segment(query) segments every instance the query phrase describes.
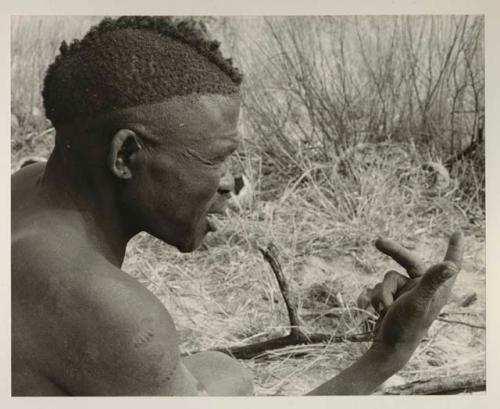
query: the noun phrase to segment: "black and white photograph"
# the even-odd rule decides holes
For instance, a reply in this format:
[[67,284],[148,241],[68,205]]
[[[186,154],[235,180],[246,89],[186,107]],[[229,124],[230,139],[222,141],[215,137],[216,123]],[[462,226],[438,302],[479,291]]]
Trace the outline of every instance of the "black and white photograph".
[[10,19],[11,311],[11,397],[71,396],[486,395],[485,16],[480,14],[366,15],[243,16],[211,15],[11,15]]

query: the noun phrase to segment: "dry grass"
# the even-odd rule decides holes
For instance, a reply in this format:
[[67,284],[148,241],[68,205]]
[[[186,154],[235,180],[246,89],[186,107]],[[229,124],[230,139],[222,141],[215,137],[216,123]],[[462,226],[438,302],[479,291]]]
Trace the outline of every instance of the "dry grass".
[[[375,250],[371,242],[379,235],[392,238],[413,249],[429,262],[439,261],[445,252],[446,234],[461,227],[466,236],[466,261],[447,311],[458,312],[452,319],[480,324],[485,322],[484,217],[480,202],[473,198],[466,202],[456,177],[446,189],[434,189],[420,166],[423,161],[442,159],[435,151],[424,152],[408,140],[386,142],[363,140],[363,145],[350,147],[330,160],[319,160],[317,155],[312,155],[305,144],[296,144],[295,156],[283,148],[287,142],[283,139],[280,144],[266,144],[254,125],[248,99],[242,117],[243,144],[236,165],[245,171],[255,189],[254,203],[248,208],[229,211],[226,217],[218,221],[219,231],[208,236],[203,247],[191,254],[183,254],[145,234],[139,235],[129,243],[124,269],[157,295],[171,313],[179,331],[183,352],[244,344],[283,334],[287,331],[287,314],[275,279],[257,249],[272,241],[277,247],[306,331],[338,333],[358,332],[359,317],[354,306],[356,297],[364,285],[372,285],[383,277],[383,272],[395,265]],[[53,138],[53,130],[43,117],[39,92],[44,69],[54,56],[59,41],[79,36],[99,18],[44,18],[15,18],[12,27],[12,111],[19,121],[12,134],[13,168],[21,157],[29,154],[48,155]],[[300,394],[313,388],[353,362],[369,346],[363,342],[291,347],[243,363],[253,370],[258,395]],[[437,321],[426,339],[400,375],[407,380],[485,370],[485,330]],[[228,40],[228,48],[238,50],[241,37],[234,26],[226,23],[217,28]],[[457,303],[471,289],[478,293],[478,301],[467,309],[457,309]],[[247,69],[251,69],[250,48],[240,47],[240,58],[246,58]],[[283,158],[294,166],[290,169],[282,167]],[[481,178],[471,184],[481,190]],[[254,28],[262,23],[253,20]]]

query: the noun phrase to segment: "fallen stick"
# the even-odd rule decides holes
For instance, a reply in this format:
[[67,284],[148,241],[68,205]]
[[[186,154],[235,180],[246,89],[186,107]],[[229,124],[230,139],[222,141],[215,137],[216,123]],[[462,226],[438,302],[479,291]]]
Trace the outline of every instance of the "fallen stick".
[[472,324],[464,321],[456,320],[452,320],[440,317],[439,315],[437,319],[438,320],[447,323],[461,325],[468,326],[472,328],[482,329],[486,329],[485,325]]
[[372,340],[372,332],[368,333],[364,333],[348,335],[309,334],[311,335],[307,336],[301,333],[299,336],[291,333],[288,335],[252,344],[242,346],[223,348],[217,348],[216,351],[223,352],[236,358],[241,359],[251,359],[264,354],[268,351],[283,348],[288,346],[310,344],[326,343],[357,342],[368,342]]
[[387,388],[383,392],[384,395],[444,395],[484,391],[486,390],[486,379],[484,373],[473,373],[475,374],[470,374],[447,377],[439,377],[416,381],[401,385]]
[[296,307],[292,304],[288,285],[281,268],[277,255],[277,248],[271,241],[268,245],[267,250],[259,246],[259,250],[262,254],[265,260],[269,263],[278,283],[279,288],[285,303],[288,313],[291,331],[290,335],[294,335],[299,338],[303,335],[300,329],[300,322]]
[[468,307],[477,301],[478,297],[477,298],[477,294],[474,290],[466,295],[460,300],[459,305],[461,307]]
[[322,343],[359,342],[367,342],[372,340],[372,333],[368,332],[353,334],[334,335],[328,334],[307,334],[302,331],[301,325],[296,306],[292,303],[289,288],[278,259],[276,246],[271,242],[266,249],[258,247],[265,260],[269,263],[278,283],[279,288],[287,308],[290,326],[290,333],[285,336],[275,338],[261,342],[242,346],[223,348],[217,348],[216,350],[240,359],[250,359],[263,354],[267,351],[295,345]]

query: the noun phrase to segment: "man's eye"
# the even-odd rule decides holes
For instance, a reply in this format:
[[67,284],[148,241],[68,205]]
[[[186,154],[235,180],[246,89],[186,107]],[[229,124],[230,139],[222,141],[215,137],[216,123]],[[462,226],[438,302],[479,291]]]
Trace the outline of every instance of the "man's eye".
[[220,155],[212,158],[210,160],[211,163],[219,165],[225,163],[229,164],[231,158],[225,155]]
[[220,166],[225,165],[228,167],[230,167],[232,163],[233,159],[233,155],[231,153],[230,155],[224,154],[219,154],[207,158],[206,162],[208,165],[215,166]]
[[218,164],[224,163],[225,162],[227,158],[225,157],[219,157],[221,156],[213,158],[212,162]]

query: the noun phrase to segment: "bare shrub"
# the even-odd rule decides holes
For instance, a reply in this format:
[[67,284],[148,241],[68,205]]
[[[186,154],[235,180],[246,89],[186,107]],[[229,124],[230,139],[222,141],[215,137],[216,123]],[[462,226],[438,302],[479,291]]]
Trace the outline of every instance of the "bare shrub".
[[[460,16],[395,16],[387,17],[275,17],[260,19],[223,20],[224,33],[234,33],[235,23],[242,39],[235,51],[246,73],[244,122],[251,137],[250,142],[272,167],[271,176],[298,176],[318,163],[336,163],[349,149],[361,143],[400,142],[414,145],[423,162],[430,155],[451,169],[459,165],[461,152],[479,144],[484,110],[484,70],[483,47],[484,21],[482,17]],[[466,159],[475,163],[476,181],[480,190],[484,179],[484,168],[480,154]],[[461,186],[470,185],[467,174],[455,171]],[[254,36],[244,37],[245,27]],[[479,195],[473,194],[475,203]]]

